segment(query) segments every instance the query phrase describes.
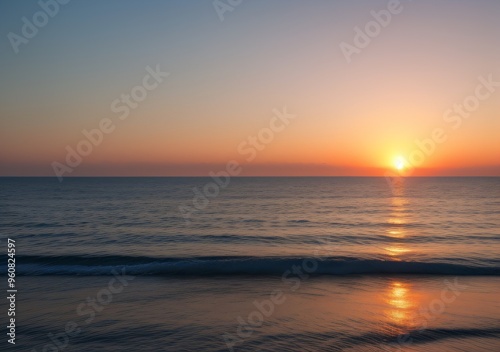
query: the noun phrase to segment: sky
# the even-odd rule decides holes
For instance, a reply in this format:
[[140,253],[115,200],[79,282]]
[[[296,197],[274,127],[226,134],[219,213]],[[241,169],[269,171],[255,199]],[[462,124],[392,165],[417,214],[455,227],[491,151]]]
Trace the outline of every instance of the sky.
[[[500,176],[500,2],[496,0],[402,0],[398,6],[390,1],[259,0],[159,1],[82,0],[62,1],[0,1],[0,176],[205,176],[225,169],[231,160],[241,165],[241,175],[282,176],[381,176],[399,166],[407,176]],[[100,130],[92,140],[81,131]]]

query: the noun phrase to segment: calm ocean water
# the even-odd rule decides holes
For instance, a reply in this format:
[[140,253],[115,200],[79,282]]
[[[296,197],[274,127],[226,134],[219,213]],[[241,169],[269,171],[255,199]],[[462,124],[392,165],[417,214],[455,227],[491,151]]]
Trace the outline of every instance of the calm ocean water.
[[[61,184],[54,178],[0,178],[0,232],[5,246],[7,236],[16,240],[19,295],[18,310],[18,343],[21,350],[118,351],[260,351],[500,351],[500,307],[497,296],[500,289],[500,178],[406,178],[392,189],[383,178],[236,178],[215,197],[195,196],[211,180],[207,178],[67,178]],[[102,293],[115,273],[126,273],[130,280],[106,300]],[[73,335],[65,332],[65,323],[74,321],[81,329]],[[96,297],[98,305],[88,303]],[[401,341],[407,333],[410,341]]]

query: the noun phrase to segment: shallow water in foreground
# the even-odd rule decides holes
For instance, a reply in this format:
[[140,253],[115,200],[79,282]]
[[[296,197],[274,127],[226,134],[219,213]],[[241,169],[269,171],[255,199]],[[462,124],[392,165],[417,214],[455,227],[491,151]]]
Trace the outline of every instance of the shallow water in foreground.
[[[309,277],[299,281],[284,282],[277,277],[218,277],[191,279],[164,277],[136,277],[120,292],[110,298],[100,291],[108,287],[110,277],[101,276],[95,277],[23,277],[18,281],[24,292],[19,303],[20,328],[18,336],[19,348],[26,346],[41,351],[45,345],[53,343],[48,334],[56,335],[60,343],[68,343],[66,351],[228,351],[227,342],[237,351],[478,351],[490,352],[498,350],[500,339],[500,305],[498,298],[500,277],[457,277],[429,277],[413,275],[404,276]],[[75,322],[82,330],[73,336],[63,333],[67,322]],[[99,312],[86,303],[87,297],[112,301],[105,305],[98,304]],[[77,312],[82,303],[84,308]]]

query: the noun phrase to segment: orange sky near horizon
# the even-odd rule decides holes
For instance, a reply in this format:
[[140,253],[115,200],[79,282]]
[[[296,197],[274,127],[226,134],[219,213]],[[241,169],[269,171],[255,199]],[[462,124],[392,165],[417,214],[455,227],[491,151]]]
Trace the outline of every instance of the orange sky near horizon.
[[[369,12],[387,9],[387,1],[364,1],[354,4],[347,2],[255,2],[236,9],[221,23],[211,6],[178,2],[143,5],[131,2],[118,9],[110,4],[103,5],[98,14],[88,5],[78,3],[56,18],[15,55],[7,39],[1,45],[6,58],[0,65],[2,80],[0,91],[0,176],[54,176],[55,166],[66,176],[207,176],[208,172],[221,170],[229,160],[237,160],[243,167],[242,176],[383,176],[388,170],[395,171],[397,158],[403,158],[406,172],[412,176],[500,176],[500,36],[500,3],[492,0],[457,3],[452,0],[411,2],[401,1],[401,13],[392,15],[391,22],[348,62],[340,47],[341,42],[354,44],[356,26],[362,28],[374,18]],[[6,34],[19,28],[18,18],[37,9],[35,1],[32,5],[2,4],[2,28]],[[147,93],[122,121],[113,105],[126,109],[122,94],[132,94],[134,90]],[[105,119],[112,130],[95,145],[81,131],[99,129]],[[276,120],[276,112],[284,109],[295,116],[288,121]],[[70,166],[67,147],[76,152],[81,160]],[[158,68],[170,75],[158,78],[150,71]],[[95,16],[95,28],[88,29],[88,21]],[[153,89],[137,88],[153,84]],[[80,153],[90,146],[90,153]]]

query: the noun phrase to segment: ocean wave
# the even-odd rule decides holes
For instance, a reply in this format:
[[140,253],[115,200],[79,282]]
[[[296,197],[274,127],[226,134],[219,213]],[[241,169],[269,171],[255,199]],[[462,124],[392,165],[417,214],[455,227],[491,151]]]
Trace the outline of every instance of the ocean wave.
[[179,258],[134,257],[122,256],[17,256],[17,274],[31,276],[44,275],[112,275],[112,272],[125,270],[128,274],[137,275],[166,275],[205,276],[244,275],[260,275],[281,276],[292,271],[295,266],[301,268],[302,272],[311,275],[352,275],[405,274],[435,275],[500,276],[500,267],[495,265],[489,266],[474,266],[448,263],[371,260],[355,258],[327,257],[214,257]]

